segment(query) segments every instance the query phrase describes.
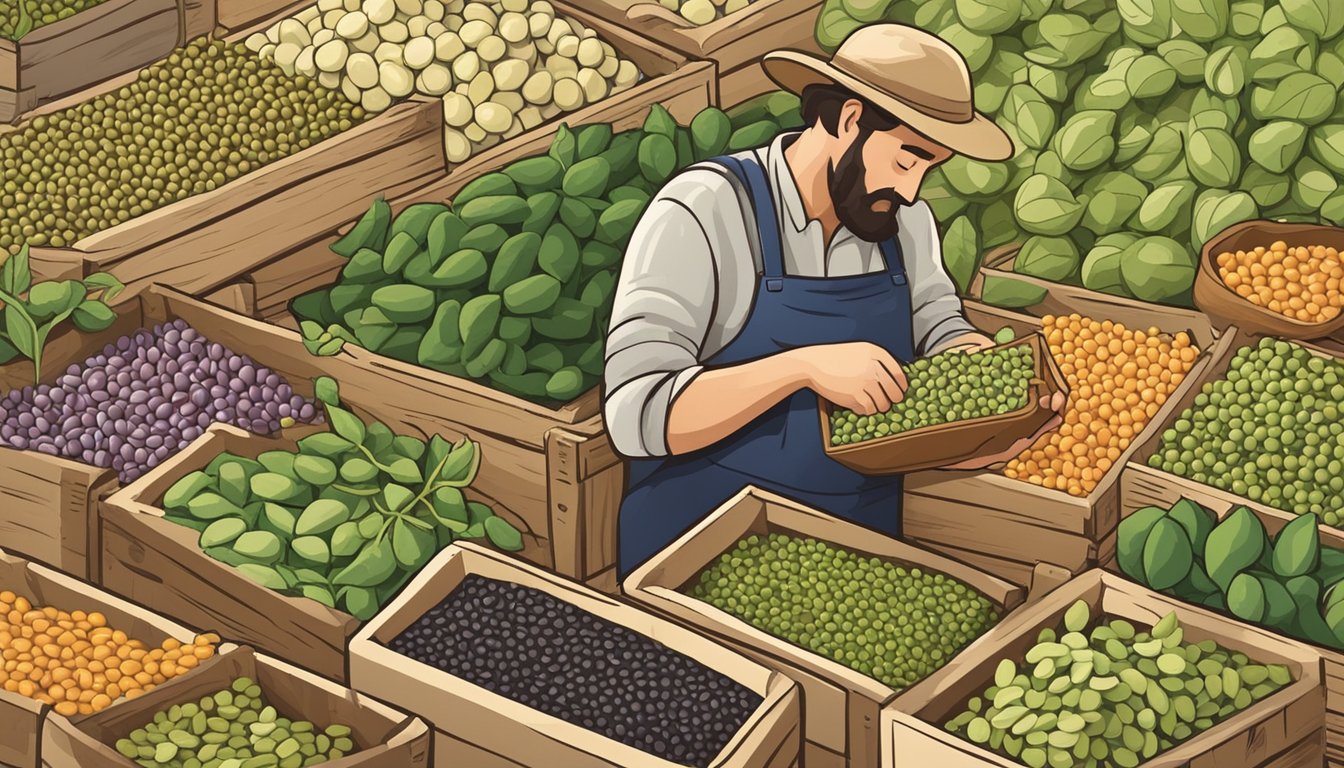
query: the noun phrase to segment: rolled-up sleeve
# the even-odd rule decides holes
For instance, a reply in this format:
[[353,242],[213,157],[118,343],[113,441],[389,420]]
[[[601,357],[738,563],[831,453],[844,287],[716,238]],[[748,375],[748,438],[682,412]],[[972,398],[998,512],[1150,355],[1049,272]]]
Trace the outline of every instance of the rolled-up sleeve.
[[674,399],[701,369],[699,361],[714,314],[718,289],[713,246],[700,220],[683,201],[696,196],[678,196],[675,180],[651,203],[636,228],[627,249],[616,290],[606,350],[604,416],[613,445],[620,454],[634,458],[667,456],[666,438],[667,417]]
[[919,201],[902,216],[901,240],[910,282],[913,312],[913,328],[916,351],[922,355],[934,354],[942,346],[956,337],[977,330],[966,318],[961,300],[943,263],[941,243],[936,220],[927,204]]

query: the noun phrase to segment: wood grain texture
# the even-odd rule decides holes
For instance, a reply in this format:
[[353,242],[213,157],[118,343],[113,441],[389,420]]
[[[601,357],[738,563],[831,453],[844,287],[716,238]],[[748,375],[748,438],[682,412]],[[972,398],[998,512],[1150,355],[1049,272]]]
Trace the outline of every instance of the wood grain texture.
[[[572,768],[670,768],[671,763],[535,710],[449,674],[415,662],[388,649],[386,644],[451,592],[470,574],[508,581],[539,590],[642,635],[654,637],[665,646],[723,672],[762,697],[763,702],[711,764],[712,768],[773,768],[792,765],[798,757],[799,696],[796,685],[787,678],[690,631],[576,584],[471,544],[450,545],[419,573],[409,586],[352,640],[350,648],[351,686],[425,718],[441,734],[473,745],[482,766],[551,765]],[[440,752],[435,758],[436,768],[461,765]],[[441,738],[439,744],[453,743]]]
[[1152,592],[1096,569],[1081,576],[1000,623],[960,657],[959,674],[900,699],[882,713],[883,768],[905,765],[936,765],[948,768],[1010,767],[1018,764],[946,732],[941,725],[987,687],[1000,658],[1019,658],[1035,643],[1039,629],[1058,626],[1066,610],[1078,599],[1090,603],[1093,613],[1123,618],[1149,627],[1168,612],[1178,608],[1188,643],[1209,639],[1228,649],[1244,652],[1263,662],[1287,664],[1294,677],[1294,682],[1198,735],[1144,763],[1145,768],[1268,768],[1287,764],[1322,765],[1324,741],[1318,736],[1324,725],[1325,697],[1320,656],[1313,649]]
[[592,12],[694,57],[714,60],[723,71],[730,70],[749,62],[757,62],[768,52],[784,48],[820,54],[813,31],[822,3],[818,0],[757,0],[741,10],[697,27],[672,13],[661,10],[655,0],[596,0],[590,4]]
[[[748,487],[630,575],[623,583],[623,591],[632,601],[718,640],[746,656],[797,681],[803,692],[803,732],[806,742],[839,755],[852,768],[876,765],[879,753],[878,719],[880,710],[904,693],[829,659],[771,635],[723,611],[682,594],[684,589],[704,568],[746,536],[779,533],[826,541],[858,553],[946,574],[980,591],[1006,615],[1024,603],[1025,590],[908,544],[884,537],[766,491]],[[956,665],[948,665],[905,692],[935,684]]]

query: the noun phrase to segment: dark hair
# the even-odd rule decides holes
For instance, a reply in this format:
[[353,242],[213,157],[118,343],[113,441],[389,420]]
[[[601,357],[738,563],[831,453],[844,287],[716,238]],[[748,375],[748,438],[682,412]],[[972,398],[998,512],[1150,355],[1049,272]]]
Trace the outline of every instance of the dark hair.
[[828,133],[838,136],[839,120],[843,105],[850,100],[858,100],[863,107],[859,122],[859,127],[875,132],[894,130],[902,124],[898,119],[852,91],[841,86],[830,84],[814,84],[804,88],[801,97],[801,109],[803,119],[806,125],[815,125],[819,120]]

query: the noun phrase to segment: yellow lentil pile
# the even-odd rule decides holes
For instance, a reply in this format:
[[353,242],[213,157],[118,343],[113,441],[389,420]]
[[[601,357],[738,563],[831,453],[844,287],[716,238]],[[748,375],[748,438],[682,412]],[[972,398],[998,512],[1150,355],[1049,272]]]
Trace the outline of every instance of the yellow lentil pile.
[[1152,327],[1146,331],[1127,329],[1123,324],[1094,320],[1074,314],[1067,316],[1044,316],[1042,323],[1048,345],[1068,383],[1071,394],[1062,427],[1008,463],[1004,475],[1080,497],[1090,493],[1184,379],[1199,354],[1186,332],[1168,338]]
[[1267,248],[1259,246],[1250,251],[1224,252],[1217,256],[1219,275],[1226,286],[1251,303],[1292,319],[1308,323],[1319,323],[1334,319],[1344,308],[1344,292],[1340,289],[1344,280],[1344,261],[1336,248],[1321,246],[1289,246],[1283,241],[1276,241]]
[[148,649],[143,642],[128,637],[124,631],[109,628],[102,613],[78,611],[67,612],[48,607],[34,607],[29,600],[8,590],[0,593],[0,656],[3,660],[0,682],[5,690],[52,705],[58,713],[66,716],[94,714],[123,697],[134,699],[170,679],[182,675],[214,655],[219,638],[212,634],[198,636],[190,646],[173,639],[165,640],[160,648]]

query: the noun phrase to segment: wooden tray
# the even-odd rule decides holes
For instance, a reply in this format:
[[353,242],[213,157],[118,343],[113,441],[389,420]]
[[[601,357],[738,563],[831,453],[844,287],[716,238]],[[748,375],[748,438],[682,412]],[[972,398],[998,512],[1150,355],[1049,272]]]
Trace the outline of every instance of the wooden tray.
[[1040,405],[1040,401],[1057,393],[1069,394],[1067,383],[1041,334],[1035,334],[1001,345],[995,349],[1026,347],[1032,349],[1035,371],[1029,386],[1027,404],[1013,412],[915,429],[893,435],[840,446],[831,445],[831,416],[835,406],[823,398],[818,399],[823,445],[827,456],[856,471],[870,475],[888,475],[946,466],[977,456],[992,455],[1008,449],[1019,439],[1031,436],[1056,414]]
[[1318,323],[1306,323],[1252,303],[1227,287],[1220,278],[1216,259],[1221,253],[1252,250],[1258,246],[1267,248],[1275,241],[1283,240],[1291,246],[1322,245],[1344,252],[1344,228],[1329,226],[1256,220],[1236,224],[1218,234],[1203,247],[1195,283],[1195,301],[1199,308],[1220,323],[1244,330],[1287,339],[1305,340],[1340,335],[1344,327],[1344,311],[1329,321]]

